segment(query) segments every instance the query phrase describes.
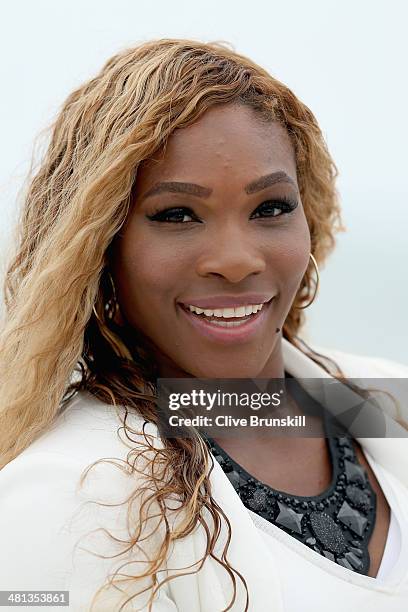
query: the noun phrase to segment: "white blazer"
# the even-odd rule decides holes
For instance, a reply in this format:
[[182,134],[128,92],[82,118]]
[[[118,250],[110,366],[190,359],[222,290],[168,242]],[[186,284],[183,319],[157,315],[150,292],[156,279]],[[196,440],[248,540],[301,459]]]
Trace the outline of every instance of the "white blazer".
[[[88,612],[94,593],[118,567],[127,575],[141,571],[148,543],[112,559],[98,558],[94,552],[108,556],[122,552],[124,547],[108,538],[104,529],[118,538],[126,539],[126,505],[106,508],[86,501],[121,504],[135,488],[134,476],[130,478],[110,463],[101,463],[91,470],[82,489],[77,482],[85,467],[101,458],[124,459],[132,446],[121,431],[117,434],[120,423],[114,408],[97,400],[89,394],[80,392],[51,428],[0,472],[0,590],[69,591],[69,611]],[[232,527],[232,537],[227,555],[229,562],[246,580],[250,597],[249,610],[253,612],[284,612],[279,576],[279,561],[267,546],[245,507],[215,458],[210,478],[213,496],[228,517]],[[184,576],[179,575],[162,586],[152,608],[154,612],[221,612],[230,602],[233,590],[231,580],[224,568],[210,556],[197,572]],[[402,427],[390,438],[358,438],[366,453],[392,473],[408,488],[408,442]],[[335,360],[348,378],[408,378],[408,367],[387,360],[357,356],[329,349],[313,348]],[[175,541],[159,578],[196,570],[198,565],[184,569],[200,560],[205,550],[205,531],[198,525],[188,537]],[[300,379],[332,378],[324,370],[283,338],[283,358],[286,371]],[[122,585],[123,593],[112,587],[93,609],[98,612],[114,612],[132,594],[141,589],[141,582]],[[241,581],[236,575],[237,596],[231,610],[237,612],[245,611],[246,593]],[[132,600],[123,610],[146,610],[147,593]],[[402,392],[399,398],[402,415],[408,422],[408,397]],[[222,551],[226,532],[224,524],[216,551],[218,555]],[[129,422],[137,429],[144,421],[135,414]],[[319,391],[311,385],[306,389],[317,398]],[[150,423],[146,431],[154,436],[158,431]],[[48,611],[62,611],[62,607],[46,606]],[[175,513],[172,525],[176,524],[179,516]],[[133,561],[133,565],[124,566],[125,561]],[[391,387],[394,396],[397,381]],[[157,437],[155,443],[160,448],[161,442]]]

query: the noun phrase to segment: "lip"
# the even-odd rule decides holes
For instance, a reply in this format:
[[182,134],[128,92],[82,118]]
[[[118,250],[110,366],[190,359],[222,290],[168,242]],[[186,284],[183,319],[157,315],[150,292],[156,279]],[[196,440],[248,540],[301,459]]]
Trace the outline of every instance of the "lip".
[[260,330],[268,314],[273,298],[269,302],[265,304],[261,310],[251,316],[249,320],[239,326],[233,327],[223,327],[214,325],[194,314],[180,304],[178,304],[181,313],[192,326],[203,336],[212,340],[227,344],[247,341]]
[[187,298],[177,303],[185,305],[186,306],[191,305],[204,309],[217,308],[225,308],[238,306],[259,304],[269,302],[274,296],[269,293],[247,293],[249,294],[231,295],[219,295],[209,296],[202,298]]

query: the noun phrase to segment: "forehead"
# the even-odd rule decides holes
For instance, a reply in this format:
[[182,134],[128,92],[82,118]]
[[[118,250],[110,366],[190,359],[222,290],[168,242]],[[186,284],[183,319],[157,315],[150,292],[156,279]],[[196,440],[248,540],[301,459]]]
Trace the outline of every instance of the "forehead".
[[206,175],[213,178],[239,175],[243,182],[277,170],[285,171],[296,180],[296,165],[294,148],[287,132],[282,125],[274,121],[266,122],[261,120],[252,109],[242,105],[217,105],[209,109],[193,124],[185,128],[175,130],[169,138],[165,149],[157,152],[151,160],[144,161],[139,168],[138,177],[139,188],[147,187],[156,180],[175,179],[184,180],[199,179]]

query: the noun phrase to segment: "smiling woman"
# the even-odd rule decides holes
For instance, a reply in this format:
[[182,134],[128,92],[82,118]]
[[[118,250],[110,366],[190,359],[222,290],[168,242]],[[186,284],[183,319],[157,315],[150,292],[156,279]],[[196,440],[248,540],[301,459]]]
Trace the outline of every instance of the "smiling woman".
[[[244,379],[320,379],[341,382],[344,402],[351,388],[365,397],[365,390],[352,385],[345,377],[408,377],[408,367],[378,358],[364,358],[331,350],[315,351],[300,339],[305,309],[316,299],[320,266],[335,245],[335,233],[342,229],[335,183],[337,171],[312,112],[283,84],[249,59],[215,43],[162,39],[125,50],[109,59],[99,74],[70,94],[56,120],[44,161],[30,184],[20,222],[20,241],[4,282],[7,313],[0,337],[0,591],[65,591],[73,611],[143,610],[193,612],[325,610],[332,591],[342,595],[329,604],[333,612],[365,605],[378,612],[405,609],[408,604],[408,518],[407,411],[399,415],[398,439],[328,437],[277,437],[245,436],[214,439],[193,428],[191,437],[166,437],[161,433],[157,378]],[[290,397],[286,415],[302,415],[311,400],[324,413],[312,391]],[[90,537],[86,548],[76,545]]]

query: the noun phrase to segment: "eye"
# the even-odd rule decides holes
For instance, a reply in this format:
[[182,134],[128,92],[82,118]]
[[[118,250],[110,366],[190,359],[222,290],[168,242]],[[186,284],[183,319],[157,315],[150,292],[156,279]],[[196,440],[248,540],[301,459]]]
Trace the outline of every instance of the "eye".
[[[152,215],[146,215],[149,220],[159,222],[185,224],[195,222],[202,223],[189,207],[174,207],[155,211]],[[297,201],[285,197],[266,201],[257,208],[254,214],[255,215],[259,212],[261,218],[268,218],[280,216],[292,212],[298,205]],[[251,218],[259,218],[258,216],[253,217]]]
[[[151,215],[147,215],[148,218],[153,221],[163,222],[178,223],[188,223],[192,221],[197,219],[194,214],[189,208],[185,207],[176,207],[174,208],[169,208],[157,211]],[[190,220],[187,218],[190,217]]]
[[256,210],[254,214],[260,211],[261,215],[260,218],[264,217],[264,218],[281,216],[289,213],[293,211],[298,205],[297,201],[293,200],[289,198],[280,198],[263,202]]

